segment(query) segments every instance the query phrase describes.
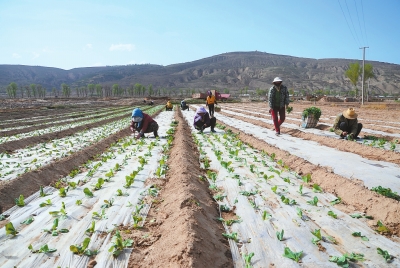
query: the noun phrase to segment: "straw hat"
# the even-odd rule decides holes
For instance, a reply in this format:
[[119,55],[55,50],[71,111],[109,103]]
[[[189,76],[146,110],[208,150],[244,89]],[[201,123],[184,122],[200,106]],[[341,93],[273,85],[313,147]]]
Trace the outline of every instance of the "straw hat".
[[343,116],[348,119],[356,119],[358,115],[355,111],[355,109],[353,108],[348,108],[347,110],[343,111]]

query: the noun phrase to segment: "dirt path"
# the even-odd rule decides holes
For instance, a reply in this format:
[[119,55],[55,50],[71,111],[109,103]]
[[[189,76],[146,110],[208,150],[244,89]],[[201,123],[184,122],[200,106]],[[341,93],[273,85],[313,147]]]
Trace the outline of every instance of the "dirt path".
[[226,239],[222,239],[223,226],[215,221],[218,217],[217,204],[212,200],[208,184],[198,179],[200,175],[204,175],[204,171],[200,167],[198,150],[191,137],[191,130],[182,116],[181,111],[177,109],[176,118],[179,122],[174,137],[174,141],[167,164],[169,168],[159,196],[157,198],[158,202],[153,202],[149,217],[154,219],[154,223],[147,230],[153,237],[148,243],[150,247],[140,246],[131,253],[129,267],[233,267],[230,249]]
[[310,189],[315,182],[325,191],[342,198],[342,203],[335,206],[339,209],[346,213],[361,212],[374,217],[374,220],[367,221],[371,228],[375,229],[377,221],[380,220],[391,229],[392,233],[399,237],[400,233],[400,202],[390,199],[371,191],[365,187],[361,181],[351,180],[333,173],[333,171],[326,167],[316,166],[305,160],[296,156],[292,155],[288,152],[269,145],[266,142],[244,133],[235,128],[225,125],[229,129],[238,134],[240,139],[258,150],[263,150],[269,154],[275,153],[277,159],[282,159],[285,165],[300,175],[312,174],[312,179],[309,185]]
[[[359,143],[350,141],[331,138],[323,136],[319,136],[311,133],[306,133],[300,130],[296,129],[288,128],[284,127],[285,123],[281,127],[281,132],[286,133],[294,137],[300,138],[306,140],[311,140],[319,143],[322,145],[337,149],[341,151],[354,153],[359,155],[367,159],[373,160],[384,161],[394,163],[400,165],[400,154],[395,152],[367,146]],[[245,121],[261,127],[269,129],[273,129],[273,123],[269,124],[258,120],[250,119],[244,115],[250,115],[254,116],[254,114],[244,112],[237,115],[233,115],[225,112],[219,112],[223,115]]]

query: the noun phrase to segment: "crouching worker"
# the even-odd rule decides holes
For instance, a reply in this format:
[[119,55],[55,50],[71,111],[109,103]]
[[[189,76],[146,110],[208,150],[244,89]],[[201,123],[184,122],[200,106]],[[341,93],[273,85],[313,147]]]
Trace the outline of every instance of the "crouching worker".
[[166,111],[172,111],[173,107],[172,103],[170,102],[172,101],[168,101],[165,107],[166,107]]
[[144,133],[148,133],[153,132],[155,138],[159,137],[158,136],[158,129],[159,127],[157,123],[151,116],[147,114],[142,112],[139,108],[135,108],[132,113],[132,120],[130,126],[130,128],[134,135],[138,130],[138,134],[134,137],[137,139],[144,137]]
[[354,108],[349,108],[342,113],[338,115],[337,116],[334,123],[333,127],[334,131],[337,135],[340,135],[340,138],[345,139],[343,138],[354,139],[358,139],[358,136],[361,131],[362,127],[362,123],[358,123],[357,118],[358,114],[356,113]]
[[182,100],[181,103],[181,110],[188,110],[189,112],[189,106],[187,105],[185,100]]
[[211,127],[211,132],[216,132],[214,129],[214,128],[216,124],[216,119],[217,118],[213,117],[210,119],[209,113],[206,111],[204,107],[199,107],[196,112],[194,119],[194,127],[202,133],[205,128]]

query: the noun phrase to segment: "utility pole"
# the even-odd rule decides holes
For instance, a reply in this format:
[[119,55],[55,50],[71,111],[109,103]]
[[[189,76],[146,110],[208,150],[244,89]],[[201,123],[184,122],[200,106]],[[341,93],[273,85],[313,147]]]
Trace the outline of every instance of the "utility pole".
[[362,72],[362,105],[364,105],[364,74],[365,58],[365,48],[370,48],[368,47],[362,47],[359,49],[363,49],[363,57]]

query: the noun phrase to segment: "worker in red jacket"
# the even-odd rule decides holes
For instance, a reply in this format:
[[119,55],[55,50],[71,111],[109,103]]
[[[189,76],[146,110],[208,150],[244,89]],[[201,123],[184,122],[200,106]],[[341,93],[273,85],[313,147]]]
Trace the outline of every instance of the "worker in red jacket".
[[158,136],[158,129],[159,127],[157,123],[151,116],[147,114],[142,112],[139,108],[135,108],[132,113],[132,120],[130,126],[131,131],[135,134],[136,130],[138,133],[135,138],[138,139],[144,137],[144,133],[148,133],[153,132],[155,138],[159,137]]

